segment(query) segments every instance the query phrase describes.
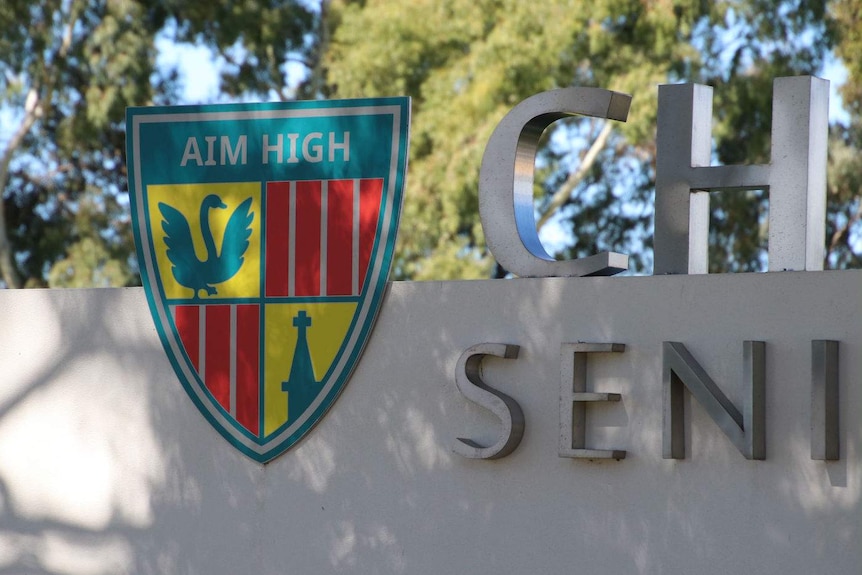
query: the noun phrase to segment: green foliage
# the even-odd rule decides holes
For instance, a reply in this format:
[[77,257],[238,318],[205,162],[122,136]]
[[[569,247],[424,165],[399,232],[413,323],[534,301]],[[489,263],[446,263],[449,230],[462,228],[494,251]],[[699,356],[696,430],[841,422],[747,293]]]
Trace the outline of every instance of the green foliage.
[[[571,180],[602,125],[595,121],[558,122],[547,131],[537,162],[536,212],[558,209],[551,198],[567,185],[575,189],[560,206],[556,222],[569,232],[570,242],[555,255],[576,258],[607,249],[632,253],[635,270],[649,270],[657,84],[678,81],[695,81],[715,85],[715,154],[721,163],[758,163],[769,162],[772,80],[778,76],[818,73],[838,31],[851,27],[853,41],[860,41],[851,15],[842,24],[831,19],[826,2],[735,0],[720,3],[605,0],[589,3],[559,0],[537,2],[445,0],[404,3],[389,1],[333,1],[330,12],[331,42],[326,57],[327,80],[332,96],[351,97],[406,93],[414,97],[410,168],[404,218],[411,223],[400,232],[396,277],[424,279],[506,272],[495,268],[477,223],[478,172],[484,146],[497,123],[516,102],[541,91],[569,85],[598,86],[635,94],[628,123],[618,125],[602,151],[577,182]],[[713,271],[761,270],[765,264],[767,195],[761,191],[744,194],[714,194],[710,251]],[[849,205],[847,196],[829,203],[833,210]]]
[[830,134],[828,185],[827,261],[830,268],[862,267],[862,250],[860,246],[862,234],[862,159],[860,152],[862,145],[862,59],[858,58],[862,50],[862,28],[859,24],[862,19],[862,2],[858,0],[837,0],[830,4],[838,39],[835,52],[843,61],[848,71],[848,78],[840,90],[844,105],[849,114],[848,121],[841,125],[834,126]]
[[[738,1],[728,3],[721,21],[712,35],[705,36],[708,66],[702,71],[701,82],[714,86],[714,135],[716,160],[723,164],[769,164],[771,144],[772,84],[775,77],[799,75],[817,75],[833,42],[832,22],[826,15],[826,3],[793,1],[775,3],[762,0]],[[711,193],[711,220],[709,238],[710,272],[766,270],[768,194],[762,190],[737,193]]]
[[[150,102],[155,87],[149,82],[154,73],[155,50],[152,37],[166,20],[145,3],[122,0],[101,2],[59,1],[33,2],[10,0],[0,8],[0,29],[5,30],[0,47],[0,93],[5,94],[4,105],[19,122],[6,148],[0,151],[0,180],[4,187],[0,227],[0,267],[5,285],[43,285],[48,270],[58,259],[72,257],[67,248],[85,237],[94,245],[110,253],[110,231],[113,220],[122,216],[114,198],[102,201],[103,227],[82,226],[79,207],[87,196],[116,196],[125,188],[122,160],[123,138],[121,124],[126,106]],[[127,263],[130,245],[121,249],[118,264],[127,271],[122,277],[132,277]]]
[[14,124],[2,126],[0,146],[0,283],[10,287],[48,285],[124,285],[138,282],[129,223],[124,155],[124,113],[127,106],[177,103],[177,84],[173,72],[156,68],[156,36],[205,44],[229,63],[223,75],[223,90],[231,95],[278,93],[285,84],[287,59],[309,57],[309,35],[316,23],[314,12],[293,1],[265,3],[192,0],[5,0],[0,6],[0,109]]
[[[554,251],[557,257],[582,257],[603,249],[632,253],[635,270],[650,270],[657,84],[691,80],[715,86],[714,156],[722,163],[760,163],[769,159],[772,80],[775,76],[818,73],[830,51],[843,59],[850,76],[841,91],[850,120],[830,131],[827,261],[830,267],[859,266],[862,249],[862,159],[862,59],[861,1],[735,0],[713,3],[700,0],[540,0],[528,3],[512,0],[271,0],[5,0],[0,5],[0,116],[12,122],[0,128],[0,283],[7,285],[124,285],[137,283],[126,194],[123,122],[125,106],[179,102],[177,71],[156,67],[156,38],[208,47],[219,67],[221,99],[273,99],[410,95],[413,99],[410,171],[393,277],[437,280],[504,275],[486,249],[478,214],[478,174],[484,148],[496,124],[516,103],[538,92],[571,85],[601,87],[634,94],[628,122],[615,125],[605,140],[602,121],[581,119],[559,121],[545,132],[536,163],[536,216],[547,213],[568,239]],[[765,265],[767,194],[755,191],[742,194],[712,194],[711,265],[712,271],[756,271]],[[586,151],[597,142],[593,161]]]
[[841,87],[844,104],[857,124],[862,120],[862,59],[858,58],[862,50],[862,26],[858,23],[862,22],[862,3],[858,0],[836,0],[830,5],[838,36],[838,42],[836,48],[836,53],[843,61],[848,70],[850,80]]
[[[502,116],[522,99],[542,91],[570,85],[590,85],[637,93],[628,124],[621,126],[613,146],[590,183],[598,182],[616,158],[640,153],[652,145],[655,117],[655,84],[666,80],[671,69],[697,67],[697,53],[687,40],[697,21],[708,16],[700,3],[584,2],[560,0],[526,3],[513,0],[429,0],[410,3],[371,1],[363,3],[333,2],[331,11],[334,29],[326,63],[332,95],[343,97],[370,96],[405,93],[413,97],[410,169],[404,219],[412,223],[400,232],[396,277],[449,278],[488,273],[494,267],[477,224],[478,173],[485,144]],[[601,248],[622,247],[624,237],[644,225],[643,215],[625,216],[619,211],[618,235],[601,240]],[[573,161],[570,147],[565,155],[543,151],[551,180]],[[593,186],[594,208],[618,202],[614,185]],[[583,236],[598,235],[596,224],[582,221],[583,210],[571,214]],[[577,253],[595,249],[595,241],[574,246]],[[540,196],[553,193],[549,183],[541,187]],[[645,202],[648,192],[642,187],[638,201]]]
[[196,43],[209,47],[213,54],[225,59],[227,65],[221,73],[221,91],[229,97],[273,97],[284,99],[299,97],[314,98],[312,83],[305,82],[297,86],[289,86],[286,63],[292,61],[313,69],[319,54],[315,35],[319,33],[319,18],[301,2],[290,0],[259,2],[255,0],[221,0],[201,1],[169,0],[165,3],[176,23],[172,37],[175,41]]

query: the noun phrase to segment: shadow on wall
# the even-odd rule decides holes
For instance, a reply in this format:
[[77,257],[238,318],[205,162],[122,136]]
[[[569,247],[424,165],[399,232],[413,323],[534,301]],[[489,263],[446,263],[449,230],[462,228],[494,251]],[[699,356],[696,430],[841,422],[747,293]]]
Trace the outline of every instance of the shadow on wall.
[[126,306],[144,303],[140,290],[105,290],[31,291],[5,290],[0,293],[0,315],[3,327],[0,331],[0,363],[3,367],[3,384],[0,388],[0,573],[120,573],[132,571],[137,557],[132,542],[154,522],[154,496],[168,481],[166,468],[170,455],[156,432],[159,422],[151,419],[153,413],[165,414],[166,404],[154,411],[152,403],[164,403],[164,399],[150,396],[155,388],[145,384],[149,372],[164,360],[153,346],[151,323],[139,324],[142,314],[129,312]]
[[[851,451],[840,462],[810,462],[809,398],[808,336],[791,327],[792,305],[761,288],[751,305],[771,321],[760,321],[755,334],[738,319],[739,329],[718,335],[692,319],[702,314],[751,315],[736,305],[739,290],[758,287],[738,284],[755,278],[710,278],[704,281],[728,282],[710,310],[678,280],[679,293],[669,294],[663,278],[582,280],[575,291],[567,280],[517,280],[523,289],[514,303],[505,293],[512,282],[454,282],[397,286],[382,313],[391,345],[372,345],[356,376],[362,382],[389,369],[410,376],[410,382],[395,382],[369,407],[358,398],[360,383],[351,384],[331,418],[346,426],[369,419],[365,433],[376,450],[385,445],[389,458],[385,468],[399,476],[402,486],[383,494],[370,478],[359,484],[373,505],[349,504],[330,530],[332,568],[373,569],[377,564],[362,564],[373,550],[392,549],[393,573],[435,568],[487,573],[551,572],[562,564],[588,564],[587,554],[602,573],[690,572],[698,565],[712,565],[714,571],[807,572],[840,569],[836,551],[850,549],[856,538],[860,497],[859,465]],[[740,406],[743,338],[762,338],[770,342],[768,408],[775,424],[768,439],[769,461],[747,462],[691,397],[687,398],[688,459],[678,461],[662,460],[661,341],[685,340],[732,399]],[[609,417],[630,456],[623,462],[578,462],[556,458],[560,342],[589,341],[625,343],[633,370],[604,364],[606,391],[623,392],[623,416]],[[459,435],[493,444],[497,421],[458,395],[451,372],[461,351],[480,342],[515,343],[522,347],[518,360],[488,359],[483,369],[490,384],[521,402],[528,422],[523,442],[512,455],[500,461],[469,461],[451,453],[450,446]],[[338,434],[319,432],[307,442],[328,443],[328,483],[346,469],[362,469],[338,445]],[[849,393],[842,441],[845,446],[859,445],[858,393]],[[636,311],[619,309],[636,283],[642,293]],[[847,366],[862,356],[856,336],[844,351]],[[841,306],[835,307],[822,325],[841,325]],[[411,543],[418,533],[427,538],[429,550]],[[760,548],[754,560],[746,550]],[[380,533],[392,536],[382,546]],[[779,411],[790,416],[778,422]]]
[[[697,452],[683,461],[661,460],[661,339],[687,340],[733,401],[738,354],[709,348],[715,343],[681,321],[699,305],[682,294],[673,301],[657,288],[640,301],[637,322],[613,307],[633,282],[668,281],[649,277],[579,282],[577,299],[567,280],[427,283],[391,286],[377,328],[353,377],[329,414],[299,445],[267,465],[256,464],[225,443],[196,410],[178,382],[161,348],[141,290],[0,291],[0,366],[0,575],[43,574],[72,575],[192,573],[208,575],[246,573],[495,573],[558,572],[561,565],[582,565],[587,572],[632,573],[691,572],[697,564],[750,572],[771,564],[779,572],[782,553],[796,549],[800,516],[811,523],[811,566],[820,562],[817,531],[852,540],[857,529],[860,488],[857,468],[816,466],[792,469],[776,483],[771,468],[790,456],[806,459],[809,437],[805,418],[784,424],[785,435],[767,437],[776,459],[747,463],[692,403],[687,406],[689,434]],[[637,371],[626,362],[594,362],[603,390],[623,393],[623,403],[595,426],[629,454],[623,462],[579,462],[558,458],[559,342],[621,339]],[[458,394],[452,372],[462,350],[482,341],[521,345],[518,360],[489,359],[483,370],[490,384],[520,401],[528,421],[524,439],[513,455],[498,461],[472,461],[451,453],[456,436],[492,443],[499,428],[496,419]],[[764,551],[755,564],[746,564],[745,553],[728,558],[727,549],[748,549],[755,545]],[[733,482],[767,501],[745,500],[734,494]],[[518,285],[517,305],[505,307],[509,291]],[[771,357],[767,370],[778,370],[786,358]],[[786,337],[776,325],[763,339]],[[780,390],[768,390],[768,405],[778,402]],[[725,374],[719,360],[725,356],[734,358]],[[757,511],[770,504],[776,511],[766,518]],[[680,318],[669,331],[662,317]],[[610,286],[623,291],[606,298]]]

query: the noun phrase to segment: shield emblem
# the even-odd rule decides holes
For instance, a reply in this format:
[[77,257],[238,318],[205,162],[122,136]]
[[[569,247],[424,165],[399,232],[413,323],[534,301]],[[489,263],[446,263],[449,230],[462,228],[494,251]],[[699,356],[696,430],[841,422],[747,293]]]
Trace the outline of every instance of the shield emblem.
[[143,284],[158,333],[179,380],[200,412],[229,442],[254,460],[265,462],[284,452],[307,434],[333,404],[356,366],[382,303],[401,209],[407,155],[409,101],[406,97],[341,101],[133,108],[127,110],[127,150],[132,217]]

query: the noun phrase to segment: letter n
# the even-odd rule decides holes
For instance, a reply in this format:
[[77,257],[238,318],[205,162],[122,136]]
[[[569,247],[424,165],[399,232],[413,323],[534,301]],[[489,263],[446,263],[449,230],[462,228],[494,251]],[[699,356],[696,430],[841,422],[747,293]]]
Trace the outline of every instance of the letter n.
[[684,389],[688,389],[724,433],[747,459],[765,460],[765,343],[761,341],[744,341],[743,384],[745,397],[743,413],[732,403],[689,352],[684,344],[676,342],[663,342],[663,458],[668,459],[684,459],[686,447]]

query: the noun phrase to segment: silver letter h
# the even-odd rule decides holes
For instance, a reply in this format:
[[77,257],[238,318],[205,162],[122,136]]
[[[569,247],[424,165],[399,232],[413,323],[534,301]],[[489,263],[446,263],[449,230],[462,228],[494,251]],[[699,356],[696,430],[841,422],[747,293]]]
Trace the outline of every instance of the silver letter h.
[[659,87],[655,216],[655,274],[707,273],[707,242],[709,219],[709,191],[727,191],[753,189],[769,189],[768,271],[795,270],[822,270],[824,258],[829,81],[808,76],[775,78],[773,89],[772,144],[771,164],[765,165],[711,166],[712,87],[696,84],[664,85]]

